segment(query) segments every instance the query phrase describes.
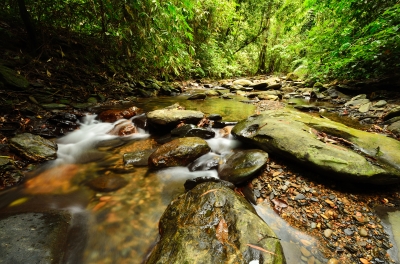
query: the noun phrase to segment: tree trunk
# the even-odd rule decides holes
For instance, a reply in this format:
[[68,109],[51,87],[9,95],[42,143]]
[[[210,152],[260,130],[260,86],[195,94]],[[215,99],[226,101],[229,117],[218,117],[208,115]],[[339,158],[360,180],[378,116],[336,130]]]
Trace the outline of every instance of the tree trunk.
[[26,0],[18,0],[19,9],[21,18],[22,19],[26,29],[28,36],[28,40],[30,52],[34,55],[37,53],[38,46],[37,43],[36,32],[29,13],[26,8],[25,1]]
[[260,51],[259,58],[259,62],[258,69],[256,74],[264,74],[266,71],[266,49],[267,45],[265,44],[263,44],[261,49]]

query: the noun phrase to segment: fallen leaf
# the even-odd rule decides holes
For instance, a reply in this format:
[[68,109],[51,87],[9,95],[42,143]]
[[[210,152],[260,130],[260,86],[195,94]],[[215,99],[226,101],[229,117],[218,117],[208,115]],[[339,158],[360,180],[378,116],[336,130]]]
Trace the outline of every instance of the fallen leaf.
[[275,177],[281,174],[283,172],[277,171],[275,171],[272,176]]
[[93,207],[92,211],[95,212],[97,211],[106,205],[106,202],[102,201],[103,202],[100,202]]
[[278,198],[275,198],[271,200],[274,204],[274,209],[278,214],[281,213],[282,209],[287,208],[288,206],[288,205],[285,201]]
[[334,208],[336,206],[335,203],[328,199],[327,199],[324,201],[330,205],[330,206]]
[[9,207],[16,206],[24,203],[30,199],[27,197],[23,197],[25,198],[21,198],[14,201],[9,205]]
[[359,259],[361,263],[362,262],[364,264],[370,264],[371,262],[366,259],[362,258]]
[[46,73],[48,77],[51,77],[51,73],[47,70],[46,69]]
[[228,239],[228,228],[227,224],[223,218],[222,217],[216,229],[216,237],[221,244],[224,244]]
[[276,255],[276,254],[270,251],[266,250],[265,249],[258,246],[253,245],[251,244],[247,244],[247,246],[248,246],[261,251],[264,252],[274,255]]

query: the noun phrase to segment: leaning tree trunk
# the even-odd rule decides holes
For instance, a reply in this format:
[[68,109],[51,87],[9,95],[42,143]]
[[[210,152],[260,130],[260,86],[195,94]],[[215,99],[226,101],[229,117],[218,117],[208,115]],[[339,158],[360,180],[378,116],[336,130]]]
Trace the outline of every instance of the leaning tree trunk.
[[29,13],[26,8],[25,1],[26,0],[18,0],[19,9],[21,18],[22,19],[26,29],[28,36],[28,44],[29,48],[32,54],[36,54],[38,47],[37,42],[35,29],[33,24]]

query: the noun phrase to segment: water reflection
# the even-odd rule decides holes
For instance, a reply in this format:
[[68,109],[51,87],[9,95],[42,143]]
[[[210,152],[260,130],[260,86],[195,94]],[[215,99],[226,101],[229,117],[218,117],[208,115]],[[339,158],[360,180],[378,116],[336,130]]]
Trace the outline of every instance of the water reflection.
[[389,234],[389,240],[394,246],[387,250],[387,251],[390,256],[396,263],[400,263],[400,253],[399,249],[400,241],[400,212],[399,208],[393,208],[381,206],[376,206],[378,207],[374,208],[381,220],[381,224],[386,234]]
[[[280,239],[281,244],[286,258],[287,264],[295,264],[302,263],[303,258],[306,258],[305,262],[310,261],[307,263],[325,263],[326,261],[318,250],[318,243],[316,239],[292,227],[278,215],[274,211],[270,206],[266,200],[264,202],[254,207],[258,214],[271,228]],[[307,258],[303,255],[308,255]],[[309,255],[305,252],[309,252]]]

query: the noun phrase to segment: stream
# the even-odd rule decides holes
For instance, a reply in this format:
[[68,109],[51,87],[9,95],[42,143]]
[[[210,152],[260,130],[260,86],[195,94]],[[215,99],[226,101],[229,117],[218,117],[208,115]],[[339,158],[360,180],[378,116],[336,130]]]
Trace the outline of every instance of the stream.
[[[154,149],[158,146],[153,136],[142,130],[132,136],[121,137],[107,134],[115,125],[126,120],[120,120],[113,124],[96,121],[96,115],[86,115],[80,124],[80,128],[57,140],[58,148],[58,158],[43,165],[28,174],[29,179],[24,185],[5,191],[0,198],[0,244],[1,263],[21,263],[29,257],[33,263],[143,263],[150,251],[157,241],[158,233],[158,221],[169,203],[178,195],[184,192],[183,184],[186,180],[202,176],[218,177],[217,170],[191,172],[185,167],[177,167],[156,171],[152,171],[145,167],[134,166],[124,163],[123,154],[138,150]],[[187,95],[177,97],[138,99],[134,104],[146,112],[168,106],[178,102],[188,110],[193,109],[201,111],[206,114],[219,113],[225,121],[237,121],[253,114],[256,106],[239,102],[244,97],[235,97],[232,101],[218,98],[199,101],[186,101]],[[302,263],[301,247],[312,248],[323,264],[327,262],[322,253],[318,253],[318,240],[290,226],[265,202],[254,206],[258,214],[274,231],[280,239],[288,264]],[[383,209],[379,212],[386,231],[390,233],[392,245],[400,244],[400,214],[397,210],[387,211]],[[240,147],[240,143],[232,138],[223,138],[216,129],[216,137],[207,141],[213,152],[222,156],[233,149]],[[123,179],[124,184],[112,191],[97,191],[92,186],[97,184],[94,179],[101,176]],[[400,259],[398,247],[394,246],[389,252],[394,260]],[[310,102],[294,101],[296,105]],[[9,243],[12,247],[4,247],[4,243]],[[42,244],[37,249],[35,243]]]

